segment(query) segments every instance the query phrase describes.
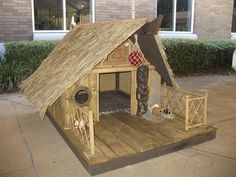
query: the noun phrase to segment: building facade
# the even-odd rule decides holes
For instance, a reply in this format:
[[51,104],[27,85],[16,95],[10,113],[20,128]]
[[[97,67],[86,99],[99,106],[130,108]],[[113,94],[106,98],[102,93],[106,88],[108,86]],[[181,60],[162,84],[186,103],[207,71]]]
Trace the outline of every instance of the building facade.
[[0,42],[16,40],[57,40],[62,38],[74,25],[78,25],[84,23],[90,23],[120,19],[136,18],[147,17],[151,20],[155,18],[162,13],[165,17],[161,29],[160,36],[166,38],[178,38],[201,39],[225,39],[236,38],[236,0],[164,0],[0,0]]

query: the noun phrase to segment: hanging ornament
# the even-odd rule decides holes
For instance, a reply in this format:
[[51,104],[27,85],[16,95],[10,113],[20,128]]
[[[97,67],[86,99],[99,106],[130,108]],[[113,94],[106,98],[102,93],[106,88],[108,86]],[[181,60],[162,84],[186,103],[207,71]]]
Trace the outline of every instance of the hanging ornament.
[[135,42],[133,47],[128,57],[128,59],[131,65],[135,67],[139,67],[144,64],[144,55],[141,50],[138,44],[138,38],[137,34],[133,35],[135,36]]

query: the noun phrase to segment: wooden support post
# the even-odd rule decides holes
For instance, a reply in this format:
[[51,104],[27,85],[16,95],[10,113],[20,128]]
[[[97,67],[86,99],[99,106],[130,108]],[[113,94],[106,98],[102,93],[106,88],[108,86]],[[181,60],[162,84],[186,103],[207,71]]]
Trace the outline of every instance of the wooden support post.
[[205,92],[205,97],[204,102],[205,100],[204,105],[204,124],[207,125],[207,114],[208,108],[207,110],[208,104],[207,106],[208,102],[208,94],[209,93]]
[[137,86],[136,75],[136,69],[135,71],[131,71],[131,101],[130,99],[131,103],[131,115],[136,115],[137,111],[137,105],[136,90]]
[[166,84],[164,81],[163,88],[163,103],[164,105],[162,106],[167,107],[168,106],[167,103],[166,99],[167,100],[166,88],[167,90],[166,86]]
[[96,121],[98,121],[99,123],[100,119],[100,106],[99,102],[100,96],[99,97],[100,93],[100,77],[99,73],[96,74],[97,76],[96,80],[97,78],[97,83],[96,87],[97,85],[96,90],[97,94],[96,95],[96,107],[97,105],[96,112],[96,119],[95,117]]
[[116,81],[116,91],[120,90],[120,74],[119,73],[115,73]]
[[147,83],[149,90],[149,92],[151,92],[152,86],[153,74],[154,70],[149,68],[148,77],[148,83]]
[[189,116],[189,105],[190,97],[191,96],[187,95],[185,97],[186,108],[185,117],[185,130],[188,130]]
[[64,96],[65,94],[64,99],[64,104],[67,111],[64,111],[65,122],[64,129],[65,130],[73,128],[71,126],[71,116],[69,111],[70,109],[70,102],[69,104],[70,94],[69,96],[67,91],[66,93],[65,91]]
[[89,89],[90,87],[91,93],[91,100],[89,104],[89,110],[93,112],[94,113],[93,118],[94,116],[94,121],[98,121],[99,119],[99,113],[98,111],[99,107],[98,100],[98,96],[99,92],[98,85],[99,84],[97,80],[98,80],[98,76],[100,76],[96,73],[92,73],[94,74],[90,74],[87,76],[88,84]]
[[91,111],[88,112],[89,120],[89,138],[90,142],[91,154],[95,154],[95,150],[94,137],[94,131],[93,116],[93,112]]

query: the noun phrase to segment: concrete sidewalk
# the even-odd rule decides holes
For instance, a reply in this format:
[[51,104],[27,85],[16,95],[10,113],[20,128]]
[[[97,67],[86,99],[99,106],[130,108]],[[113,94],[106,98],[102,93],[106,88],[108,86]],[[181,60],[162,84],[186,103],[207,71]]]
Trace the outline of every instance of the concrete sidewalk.
[[[231,76],[212,76],[185,78],[181,78],[177,79],[178,83],[188,89],[205,89],[209,91],[209,123],[218,128],[216,139],[199,145],[166,155],[133,165],[102,174],[96,176],[101,177],[114,177],[118,176],[133,177],[197,177],[236,177],[236,80],[236,75]],[[90,176],[61,137],[48,119],[42,121],[35,115],[32,107],[23,95],[19,94],[2,94],[0,97],[0,177],[88,177]]]

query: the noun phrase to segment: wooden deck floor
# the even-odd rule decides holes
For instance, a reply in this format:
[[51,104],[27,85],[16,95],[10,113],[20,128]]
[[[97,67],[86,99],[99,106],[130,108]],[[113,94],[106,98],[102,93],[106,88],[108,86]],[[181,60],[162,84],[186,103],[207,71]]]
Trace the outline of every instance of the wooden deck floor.
[[215,138],[216,129],[212,127],[200,127],[191,129],[187,131],[184,130],[184,123],[177,119],[165,120],[161,123],[154,123],[140,118],[136,116],[131,116],[125,113],[118,113],[110,115],[102,116],[99,122],[95,124],[95,155],[91,155],[87,149],[74,135],[71,130],[60,130],[62,135],[66,140],[74,152],[91,175],[96,174],[131,164],[164,154],[175,151],[187,146],[197,144],[213,138]]

